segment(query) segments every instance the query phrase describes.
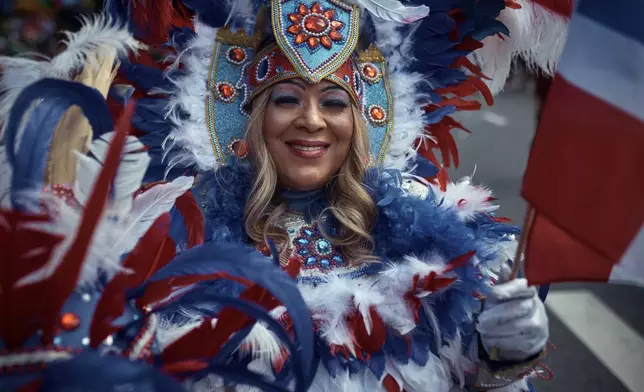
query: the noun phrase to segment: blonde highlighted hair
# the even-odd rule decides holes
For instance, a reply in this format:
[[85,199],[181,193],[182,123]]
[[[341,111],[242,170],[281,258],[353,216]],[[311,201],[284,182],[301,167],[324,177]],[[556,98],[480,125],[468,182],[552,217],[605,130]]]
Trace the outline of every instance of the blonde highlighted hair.
[[[348,156],[335,177],[329,180],[327,192],[329,207],[324,210],[317,221],[322,221],[323,217],[330,215],[340,224],[336,235],[332,236],[325,232],[323,225],[319,225],[320,230],[342,254],[347,261],[354,265],[372,259],[373,240],[370,234],[375,224],[376,204],[364,187],[363,180],[369,158],[369,143],[367,126],[357,107],[353,103],[351,107],[354,121],[354,131]],[[279,226],[280,219],[287,211],[286,203],[276,199],[275,194],[278,184],[277,168],[270,154],[263,136],[263,121],[270,95],[270,88],[254,99],[253,108],[247,128],[246,137],[255,170],[255,178],[245,207],[244,218],[246,232],[253,241],[259,244],[267,243],[270,238],[284,251],[288,245],[286,233]]]

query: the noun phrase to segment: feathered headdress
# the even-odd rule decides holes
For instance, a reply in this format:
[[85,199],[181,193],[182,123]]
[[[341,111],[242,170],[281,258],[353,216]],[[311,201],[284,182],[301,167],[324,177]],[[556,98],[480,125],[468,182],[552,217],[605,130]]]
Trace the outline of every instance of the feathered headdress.
[[[213,170],[226,163],[229,155],[245,155],[244,136],[247,102],[260,91],[285,79],[298,77],[312,83],[329,80],[343,87],[358,104],[368,125],[373,163],[389,168],[406,169],[420,155],[438,166],[458,165],[458,154],[451,131],[464,128],[450,115],[458,111],[480,109],[479,95],[490,105],[507,77],[512,57],[520,55],[550,72],[561,46],[553,45],[549,31],[554,26],[565,26],[565,18],[551,15],[538,5],[529,1],[497,0],[426,0],[417,5],[405,5],[396,0],[254,0],[239,0],[216,3],[207,1],[153,2],[113,0],[108,9],[115,15],[129,18],[133,30],[146,42],[160,43],[161,62],[145,56],[123,63],[120,83],[134,87],[134,97],[145,97],[138,105],[134,121],[144,143],[160,154],[156,167],[148,174],[151,179],[163,174]],[[442,161],[437,160],[434,150],[439,150]]]

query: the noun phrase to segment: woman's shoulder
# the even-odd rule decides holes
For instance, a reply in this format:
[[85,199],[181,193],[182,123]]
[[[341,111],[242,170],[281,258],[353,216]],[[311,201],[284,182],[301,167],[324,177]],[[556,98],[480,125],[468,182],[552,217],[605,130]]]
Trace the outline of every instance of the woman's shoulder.
[[469,177],[465,177],[455,182],[446,181],[442,183],[436,183],[410,176],[404,178],[402,174],[387,174],[379,177],[379,183],[376,201],[380,207],[389,205],[395,201],[410,205],[422,205],[426,208],[431,207],[438,211],[456,214],[460,220],[465,222],[473,220],[482,215],[491,215],[499,206],[494,203],[495,199],[491,190],[484,186],[474,184]]
[[[496,242],[503,235],[516,233],[516,228],[502,224],[492,213],[497,209],[491,191],[485,187],[474,185],[468,177],[453,183],[434,184],[415,179],[389,175],[381,177],[375,199],[378,206],[377,222],[373,234],[377,252],[382,255],[397,256],[408,254],[420,254],[437,251],[448,253],[450,257],[459,255],[480,247],[481,240]],[[494,238],[489,236],[494,232]]]

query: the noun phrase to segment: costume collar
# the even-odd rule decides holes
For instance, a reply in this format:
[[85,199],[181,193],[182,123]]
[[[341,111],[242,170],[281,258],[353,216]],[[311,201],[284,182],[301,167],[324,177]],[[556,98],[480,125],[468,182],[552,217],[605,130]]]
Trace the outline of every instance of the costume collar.
[[321,188],[316,190],[306,191],[302,191],[291,189],[281,190],[279,193],[282,198],[287,202],[287,208],[291,211],[296,212],[304,215],[306,221],[310,222],[318,218],[323,209],[327,207],[328,203],[326,188]]

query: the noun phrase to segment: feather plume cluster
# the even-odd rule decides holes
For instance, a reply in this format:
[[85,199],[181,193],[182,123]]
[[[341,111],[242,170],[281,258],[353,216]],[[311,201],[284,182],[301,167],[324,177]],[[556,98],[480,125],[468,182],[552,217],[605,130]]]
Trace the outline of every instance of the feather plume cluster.
[[[193,184],[192,177],[179,177],[170,183],[158,185],[134,197],[140,186],[150,158],[139,141],[134,136],[128,136],[122,158],[112,189],[112,202],[103,215],[91,244],[79,281],[79,287],[93,284],[103,273],[108,279],[121,270],[121,257],[132,250],[138,241],[147,231],[159,216],[170,211],[176,199],[189,190]],[[24,284],[43,279],[53,273],[73,241],[83,214],[83,206],[91,193],[98,174],[102,168],[113,133],[108,133],[93,142],[90,150],[91,156],[77,155],[77,177],[73,189],[79,206],[67,204],[60,199],[46,194],[41,195],[48,210],[54,212],[56,219],[40,228],[46,231],[63,235],[65,239],[55,252],[50,262],[41,269],[24,278],[20,283]]]
[[66,32],[66,39],[62,42],[66,47],[65,51],[50,59],[38,60],[16,57],[0,57],[0,68],[3,72],[0,76],[0,123],[6,118],[16,98],[24,88],[41,79],[48,78],[69,79],[84,66],[87,59],[92,58],[91,54],[102,48],[110,48],[116,52],[117,56],[123,56],[131,51],[135,52],[145,47],[137,41],[123,24],[106,15],[99,15],[92,17],[82,17],[83,27],[76,33]]

